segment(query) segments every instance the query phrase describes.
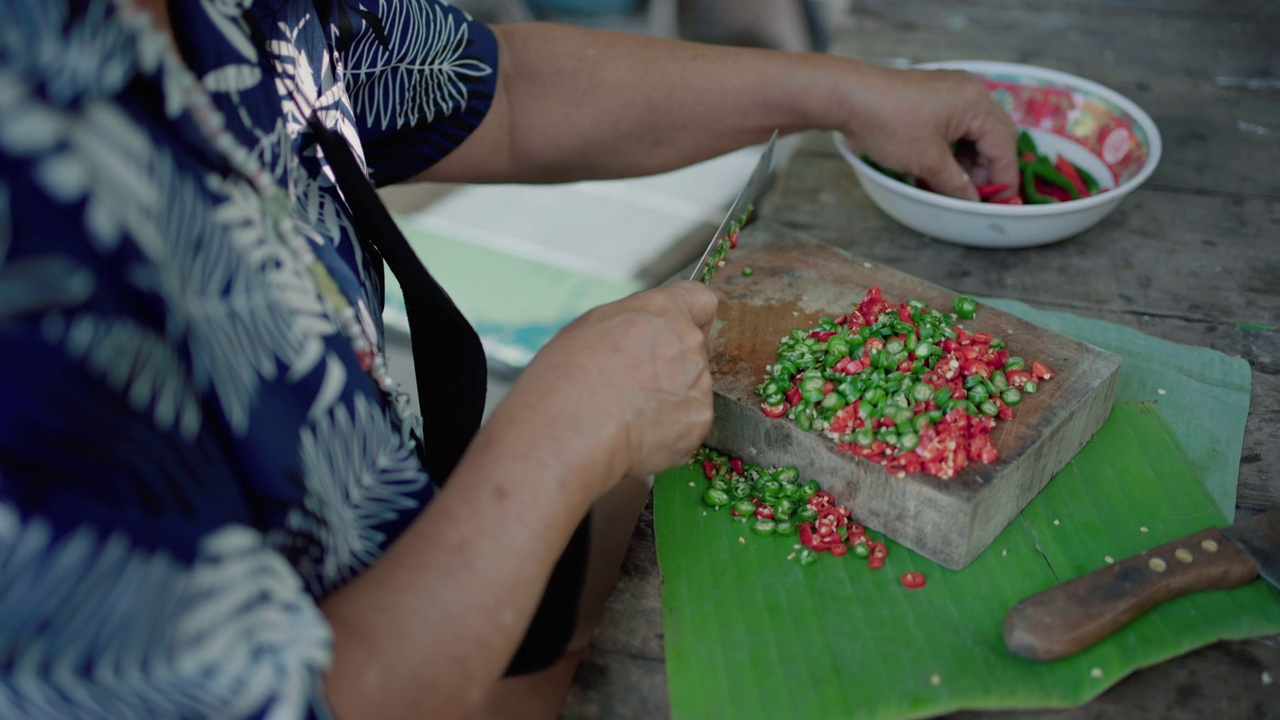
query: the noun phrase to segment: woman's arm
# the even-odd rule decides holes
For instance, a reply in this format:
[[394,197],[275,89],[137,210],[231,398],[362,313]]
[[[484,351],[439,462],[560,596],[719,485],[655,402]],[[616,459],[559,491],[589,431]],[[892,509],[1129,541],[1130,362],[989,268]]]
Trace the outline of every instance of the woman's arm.
[[783,133],[812,129],[840,131],[884,165],[920,176],[939,192],[977,199],[972,183],[951,156],[949,144],[964,137],[978,144],[984,181],[1015,182],[1014,123],[989,97],[981,82],[963,73],[893,70],[830,55],[717,46],[554,24],[531,23],[494,26],[500,47],[498,91],[488,116],[470,138],[420,178],[439,181],[506,182],[547,182],[632,176],[670,170],[766,139],[776,127]]
[[711,382],[706,356],[706,332],[715,313],[716,297],[697,283],[686,282],[644,292],[590,312],[558,334],[527,368],[478,435],[443,490],[383,558],[321,604],[335,634],[334,662],[326,678],[326,692],[339,717],[467,717],[485,698],[505,670],[532,617],[551,569],[592,501],[620,480],[645,476],[685,461],[711,426]]

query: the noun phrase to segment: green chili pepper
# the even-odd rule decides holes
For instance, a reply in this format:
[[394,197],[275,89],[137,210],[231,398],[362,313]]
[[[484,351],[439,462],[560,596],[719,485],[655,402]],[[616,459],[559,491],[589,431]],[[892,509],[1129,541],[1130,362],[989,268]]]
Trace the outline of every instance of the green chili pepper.
[[854,433],[854,443],[861,447],[868,447],[872,445],[875,439],[874,430],[865,426],[857,429]]
[[1057,199],[1043,194],[1038,191],[1035,186],[1035,174],[1032,168],[1031,164],[1024,164],[1022,169],[1023,187],[1022,186],[1024,201],[1029,204],[1046,204],[1059,202]]
[[773,535],[777,528],[776,521],[769,519],[761,518],[756,520],[752,526],[752,531],[758,535],[764,536]]
[[730,503],[730,495],[719,488],[710,487],[704,493],[702,498],[705,504],[714,508],[722,507]]
[[1040,154],[1034,140],[1027,130],[1022,130],[1019,134],[1016,143],[1016,150],[1019,155],[1026,153],[1031,153],[1037,156]]
[[1046,181],[1067,191],[1072,199],[1078,199],[1081,197],[1079,191],[1072,182],[1059,171],[1051,165],[1046,162],[1037,162],[1029,164],[1034,175]]
[[957,295],[953,302],[953,307],[957,315],[964,319],[971,319],[976,315],[977,307],[977,303],[973,298],[966,295]]
[[1094,176],[1078,165],[1073,164],[1076,170],[1084,184],[1089,195],[1096,194],[1100,187],[1099,183]]

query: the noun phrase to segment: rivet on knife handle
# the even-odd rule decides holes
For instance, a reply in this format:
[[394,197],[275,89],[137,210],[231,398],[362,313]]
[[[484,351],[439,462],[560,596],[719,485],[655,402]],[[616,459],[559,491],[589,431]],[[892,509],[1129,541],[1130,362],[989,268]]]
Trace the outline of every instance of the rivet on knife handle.
[[1003,628],[1004,641],[1011,652],[1029,659],[1045,661],[1063,658],[1081,651],[1108,636],[1159,603],[1197,591],[1239,587],[1258,576],[1258,568],[1254,560],[1215,527],[1158,547],[1052,588],[1019,602],[1006,615]]

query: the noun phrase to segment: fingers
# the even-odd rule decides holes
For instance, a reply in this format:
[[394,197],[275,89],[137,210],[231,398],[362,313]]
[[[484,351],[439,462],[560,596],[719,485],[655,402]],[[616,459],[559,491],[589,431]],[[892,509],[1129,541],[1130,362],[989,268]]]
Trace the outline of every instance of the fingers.
[[[1018,179],[1015,148],[1017,129],[1011,117],[990,95],[983,81],[970,73],[948,70],[897,70],[896,82],[881,85],[873,89],[876,102],[867,104],[868,111],[844,132],[861,151],[865,152],[882,165],[913,176],[932,192],[972,201],[980,200],[975,184],[1002,183],[1015,188]],[[954,153],[969,150],[961,162]]]
[[1013,188],[1018,187],[1019,179],[1016,150],[1017,126],[1007,114],[1001,111],[997,116],[989,117],[987,121],[975,123],[969,138],[975,142],[978,153],[992,184],[1006,184]]
[[929,171],[922,171],[921,178],[927,183],[930,190],[948,196],[966,200],[979,201],[979,195],[969,173],[964,170],[956,159],[949,154],[943,153],[935,162],[928,165]]
[[718,306],[718,297],[704,285],[690,280],[682,280],[662,287],[666,290],[673,293],[688,311],[690,320],[703,331],[704,336],[708,334]]
[[[956,81],[952,91],[957,103],[950,108],[953,120],[946,125],[953,128],[943,140],[948,144],[945,158],[938,158],[928,166],[932,172],[923,174],[931,189],[944,195],[974,201],[980,200],[974,183],[1017,185],[1016,145],[1017,127],[1006,111],[991,98],[983,84],[974,77],[953,76]],[[962,148],[969,149],[964,161],[969,167],[963,167],[952,150],[959,141]]]

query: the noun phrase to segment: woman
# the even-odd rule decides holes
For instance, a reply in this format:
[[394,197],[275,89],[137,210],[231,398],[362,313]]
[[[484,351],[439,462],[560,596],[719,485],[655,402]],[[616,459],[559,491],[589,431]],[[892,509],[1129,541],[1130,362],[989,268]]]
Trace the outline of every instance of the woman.
[[[978,145],[980,181],[1010,182],[1014,176],[1013,125],[972,78],[955,74],[891,71],[829,56],[722,48],[540,24],[486,27],[436,0],[18,0],[0,30],[0,479],[0,717],[469,716],[492,702],[529,629],[554,569],[583,563],[566,550],[593,505],[688,457],[709,428],[712,402],[704,339],[717,303],[703,286],[681,281],[593,310],[563,330],[534,360],[478,433],[473,390],[442,406],[432,391],[415,410],[381,355],[382,255],[393,256],[374,208],[339,156],[363,162],[372,181],[549,182],[657,173],[761,141],[774,130],[836,129],[886,165],[920,176],[940,192],[976,200],[973,182],[950,155],[949,144],[965,137]],[[415,336],[416,361],[474,374],[471,339],[445,322]],[[428,294],[420,318],[454,317],[446,296]]]

